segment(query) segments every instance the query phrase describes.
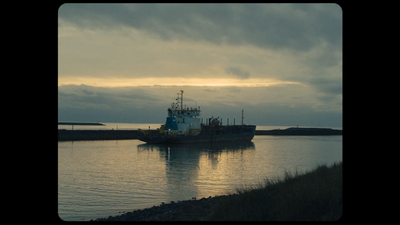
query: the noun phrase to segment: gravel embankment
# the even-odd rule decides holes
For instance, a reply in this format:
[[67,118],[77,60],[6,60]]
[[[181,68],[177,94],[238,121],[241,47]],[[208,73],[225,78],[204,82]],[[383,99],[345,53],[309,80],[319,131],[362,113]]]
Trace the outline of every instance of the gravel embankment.
[[215,208],[215,207],[222,198],[231,197],[235,197],[235,195],[230,195],[228,196],[220,196],[205,198],[198,200],[187,200],[183,201],[173,202],[166,204],[162,203],[161,205],[148,208],[140,210],[136,210],[132,212],[128,212],[121,215],[114,216],[110,216],[106,218],[98,218],[93,221],[201,221],[208,220]]

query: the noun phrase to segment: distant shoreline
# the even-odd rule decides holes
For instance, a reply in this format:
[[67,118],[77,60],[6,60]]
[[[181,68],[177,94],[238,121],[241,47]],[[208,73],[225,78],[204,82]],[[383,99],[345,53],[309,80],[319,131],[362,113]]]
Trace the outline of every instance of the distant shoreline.
[[[58,141],[69,141],[92,140],[126,140],[137,139],[138,130],[58,130]],[[293,135],[300,136],[331,135],[342,135],[342,130],[338,130],[329,128],[288,128],[286,129],[264,130],[256,130],[254,135],[284,135],[289,136]],[[151,130],[151,132],[157,132],[157,130]]]

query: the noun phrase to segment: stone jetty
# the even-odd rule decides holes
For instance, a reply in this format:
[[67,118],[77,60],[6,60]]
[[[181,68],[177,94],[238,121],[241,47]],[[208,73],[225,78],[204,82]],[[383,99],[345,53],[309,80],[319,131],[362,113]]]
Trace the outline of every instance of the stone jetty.
[[137,139],[137,133],[140,131],[134,130],[58,130],[58,141],[68,141],[91,140],[118,140]]

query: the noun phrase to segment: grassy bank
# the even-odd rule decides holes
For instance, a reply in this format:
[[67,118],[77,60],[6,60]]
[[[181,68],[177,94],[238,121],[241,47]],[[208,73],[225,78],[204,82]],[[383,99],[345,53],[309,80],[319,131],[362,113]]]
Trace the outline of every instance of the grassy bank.
[[308,221],[330,221],[339,219],[342,214],[342,162],[328,166],[320,166],[313,170],[303,174],[292,174],[286,172],[282,178],[275,180],[270,180],[266,179],[264,183],[254,187],[241,188],[237,188],[237,193],[230,195],[211,197],[198,200],[193,200],[181,201],[177,203],[164,204],[141,210],[137,210],[116,216],[110,216],[107,218],[99,218],[95,221],[189,221],[198,220],[203,221],[230,220],[243,221],[247,220]]
[[340,218],[342,214],[342,162],[336,163],[329,167],[325,166],[319,166],[316,169],[304,174],[293,174],[286,172],[283,177],[275,181],[267,179],[264,184],[249,188],[237,188],[238,195],[235,195],[230,198],[224,198],[219,204],[208,220],[275,220],[282,221],[299,220],[303,221],[336,220]]

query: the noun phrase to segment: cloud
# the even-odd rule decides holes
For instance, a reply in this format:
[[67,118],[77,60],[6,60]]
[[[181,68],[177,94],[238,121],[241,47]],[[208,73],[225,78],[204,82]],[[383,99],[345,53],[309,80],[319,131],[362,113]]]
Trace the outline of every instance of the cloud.
[[[251,78],[270,78],[276,80],[301,82],[322,90],[323,86],[314,86],[321,84],[318,80],[322,74],[334,75],[337,83],[341,83],[342,39],[342,11],[339,5],[333,4],[63,4],[59,10],[59,74],[64,77],[122,77],[126,78],[161,77],[181,77],[185,79],[196,77],[208,78],[223,77],[228,74],[241,79],[249,78],[250,73],[247,67],[251,69]],[[331,68],[340,68],[333,71],[326,71]]]
[[290,49],[298,51],[307,51],[319,44],[323,40],[335,46],[341,45],[342,27],[342,11],[340,6],[335,4],[63,4],[59,10],[59,18],[66,20],[81,27],[93,29],[119,29],[123,26],[145,31],[165,40],[205,41],[217,44],[225,44],[236,45],[249,44],[268,49]]
[[241,79],[245,79],[249,78],[250,74],[249,72],[243,70],[242,68],[238,67],[227,67],[226,70],[227,73],[230,74],[234,75],[234,76],[239,78]]
[[318,90],[327,94],[337,95],[341,95],[343,91],[342,90],[342,84],[341,80],[337,79],[328,78],[324,77],[321,77],[317,78],[310,80],[310,83],[318,89]]
[[341,102],[326,102],[325,96],[316,94],[313,90],[301,85],[289,84],[289,85],[253,88],[247,87],[211,87],[207,88],[192,86],[139,87],[126,87],[106,88],[83,85],[70,85],[60,86],[58,92],[58,116],[60,121],[90,121],[148,123],[165,123],[166,110],[176,98],[176,93],[184,89],[184,104],[190,107],[200,106],[202,111],[201,118],[215,117],[220,116],[225,122],[228,117],[232,123],[235,117],[240,122],[241,110],[245,108],[246,123],[261,125],[305,125],[316,126],[320,124],[337,127],[341,127]]
[[103,108],[114,109],[130,107],[136,106],[139,107],[143,107],[147,106],[149,102],[155,103],[163,99],[153,94],[147,90],[143,88],[137,87],[139,88],[116,88],[96,87],[85,85],[65,85],[58,88],[58,96],[59,108],[67,108],[71,107],[82,108],[94,108],[98,109]]

